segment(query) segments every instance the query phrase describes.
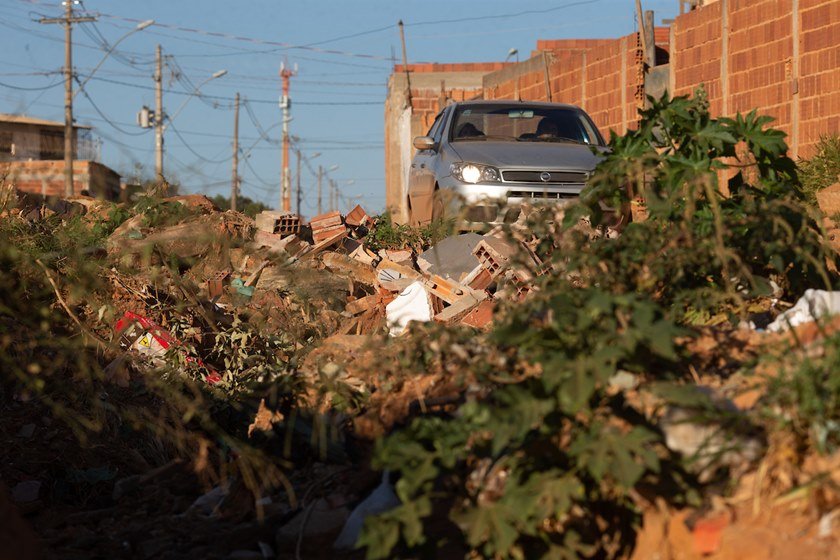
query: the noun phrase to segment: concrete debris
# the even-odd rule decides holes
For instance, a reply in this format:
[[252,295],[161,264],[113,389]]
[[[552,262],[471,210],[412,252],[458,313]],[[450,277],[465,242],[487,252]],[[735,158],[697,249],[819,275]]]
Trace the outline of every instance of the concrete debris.
[[423,283],[419,281],[415,281],[406,288],[390,303],[386,307],[386,314],[390,336],[399,336],[404,332],[411,321],[428,322],[433,318],[433,310],[429,295]]
[[781,314],[766,327],[768,332],[781,332],[806,323],[812,322],[824,317],[840,313],[840,291],[831,291],[808,289],[793,307]]
[[[730,421],[742,414],[731,400],[720,397],[709,387],[699,386],[695,389],[700,393],[707,395],[719,414],[711,414],[707,411],[677,406],[668,407],[660,421],[660,427],[664,433],[666,446],[673,451],[679,453],[688,460],[688,469],[698,475],[700,482],[708,482],[720,466],[743,469],[761,456],[764,446],[759,438],[740,432],[738,421]],[[722,417],[730,419],[725,425],[718,420]]]
[[469,274],[480,264],[474,254],[477,245],[485,238],[477,233],[466,233],[444,239],[418,256],[417,263],[421,271],[460,281]]

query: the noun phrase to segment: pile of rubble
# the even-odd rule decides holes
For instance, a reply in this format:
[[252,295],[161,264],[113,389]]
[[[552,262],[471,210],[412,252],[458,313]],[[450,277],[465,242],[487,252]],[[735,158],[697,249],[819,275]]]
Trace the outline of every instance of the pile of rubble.
[[[472,233],[448,237],[419,255],[408,249],[382,249],[375,252],[366,248],[365,237],[375,222],[359,205],[345,216],[336,211],[316,216],[305,226],[297,216],[266,211],[256,216],[254,243],[286,258],[289,263],[319,258],[325,268],[350,277],[355,284],[363,286],[364,296],[354,289],[348,299],[344,315],[353,318],[338,334],[369,332],[372,326],[381,324],[374,319],[384,317],[392,336],[401,335],[411,321],[469,325],[478,328],[486,328],[491,324],[496,298],[503,296],[523,297],[529,290],[529,281],[541,262],[525,245],[518,247],[497,229],[484,236]],[[528,262],[520,262],[521,255],[528,257]]]

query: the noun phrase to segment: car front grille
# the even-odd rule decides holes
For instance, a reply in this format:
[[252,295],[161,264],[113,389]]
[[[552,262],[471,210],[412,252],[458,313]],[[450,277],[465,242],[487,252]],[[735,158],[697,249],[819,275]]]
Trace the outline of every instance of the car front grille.
[[510,191],[507,195],[509,199],[512,198],[541,199],[554,199],[558,200],[563,199],[573,199],[578,197],[579,195],[575,193],[563,193],[540,191]]
[[[583,172],[545,171],[519,170],[507,170],[501,172],[503,181],[507,182],[528,183],[540,183],[553,184],[562,183],[581,184],[585,183],[588,178],[588,174]],[[549,173],[549,179],[545,182],[541,177],[542,173]]]

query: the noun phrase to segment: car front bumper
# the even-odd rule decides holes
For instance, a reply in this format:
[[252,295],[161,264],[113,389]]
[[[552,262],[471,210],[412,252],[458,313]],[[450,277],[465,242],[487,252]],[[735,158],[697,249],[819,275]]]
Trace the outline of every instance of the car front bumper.
[[476,227],[506,223],[512,223],[519,215],[519,207],[523,204],[542,204],[567,205],[577,200],[585,184],[508,183],[504,182],[471,184],[461,182],[451,176],[439,180],[438,184],[444,194],[448,216],[456,216],[466,227]]

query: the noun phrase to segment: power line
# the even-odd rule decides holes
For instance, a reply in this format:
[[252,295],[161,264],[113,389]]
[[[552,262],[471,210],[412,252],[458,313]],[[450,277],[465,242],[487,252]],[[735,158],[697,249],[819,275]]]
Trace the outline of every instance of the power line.
[[27,87],[17,86],[0,82],[0,86],[2,86],[11,89],[25,91],[42,91],[47,90],[62,84],[65,81],[61,79],[47,86],[37,87]]
[[175,128],[173,124],[170,120],[167,127],[170,128],[174,131],[176,135],[181,141],[186,148],[198,158],[208,163],[221,164],[232,159],[232,155],[226,158],[221,160],[212,160],[205,157],[200,154],[193,149],[187,142],[180,133],[177,128]]
[[406,23],[405,27],[413,27],[429,25],[437,25],[454,23],[471,22],[498,19],[506,19],[528,15],[533,15],[544,14],[553,12],[577,6],[586,5],[599,2],[602,0],[580,0],[582,1],[572,2],[546,9],[540,10],[528,10],[512,13],[491,15],[452,19],[427,21],[412,23]]
[[92,99],[86,90],[82,85],[77,76],[73,76],[79,87],[79,89],[97,113],[111,126],[118,131],[124,134],[134,136],[140,136],[146,133],[147,129],[140,132],[132,132],[125,130],[116,124],[102,112]]
[[[297,101],[296,105],[334,106],[357,105],[381,105],[383,101],[355,101],[343,102]],[[91,76],[91,80],[99,81],[132,87],[137,89],[154,90],[154,86],[148,86],[137,84],[95,76]],[[200,95],[210,99],[214,99],[226,101],[233,101],[233,97],[205,94]],[[250,102],[255,103],[276,105],[278,100],[254,99],[250,99]],[[164,89],[163,92],[181,95],[193,95],[190,93],[182,92],[177,90]]]

